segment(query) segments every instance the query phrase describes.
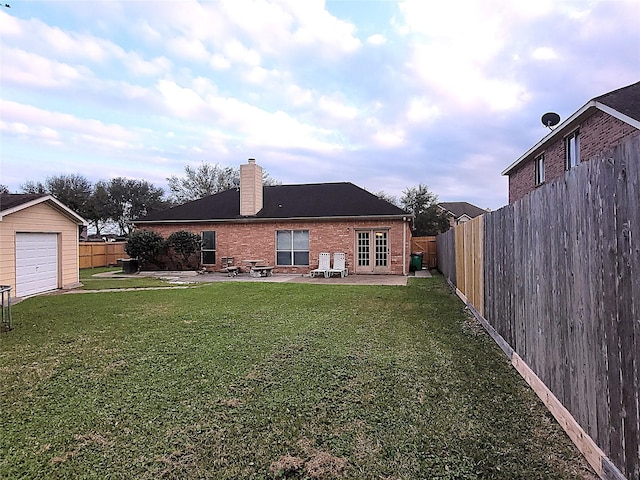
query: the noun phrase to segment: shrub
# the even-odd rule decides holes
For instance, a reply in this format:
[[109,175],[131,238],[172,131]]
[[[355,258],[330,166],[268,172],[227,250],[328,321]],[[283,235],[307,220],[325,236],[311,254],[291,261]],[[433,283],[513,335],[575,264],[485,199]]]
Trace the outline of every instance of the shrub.
[[136,230],[130,234],[125,249],[126,253],[133,258],[138,258],[141,268],[151,263],[159,265],[158,257],[165,245],[163,237],[155,231],[147,230]]
[[181,262],[178,263],[179,270],[183,267],[196,269],[199,265],[199,258],[195,261],[193,267],[190,261],[195,254],[199,253],[201,246],[201,240],[199,235],[183,230],[174,232],[167,238],[166,243],[167,247],[180,257]]

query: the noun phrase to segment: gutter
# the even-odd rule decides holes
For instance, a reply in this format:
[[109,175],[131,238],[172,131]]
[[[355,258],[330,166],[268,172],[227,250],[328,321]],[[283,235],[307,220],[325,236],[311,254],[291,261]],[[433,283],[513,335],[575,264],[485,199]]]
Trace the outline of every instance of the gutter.
[[354,216],[337,216],[315,217],[241,217],[226,219],[191,219],[169,220],[152,220],[148,221],[142,220],[139,221],[135,220],[131,222],[135,225],[172,224],[214,223],[253,223],[297,221],[341,221],[364,220],[405,220],[413,216],[408,214],[401,215],[376,215]]

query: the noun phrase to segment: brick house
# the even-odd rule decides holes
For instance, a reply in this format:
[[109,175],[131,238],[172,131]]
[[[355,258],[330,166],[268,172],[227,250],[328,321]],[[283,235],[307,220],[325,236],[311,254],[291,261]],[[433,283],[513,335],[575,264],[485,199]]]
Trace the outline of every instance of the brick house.
[[501,173],[509,177],[509,203],[513,203],[538,187],[550,181],[563,176],[566,171],[583,161],[587,161],[611,149],[628,138],[640,134],[640,82],[603,94],[591,100],[554,129]]
[[439,202],[438,207],[448,216],[451,227],[464,223],[474,218],[487,212],[488,211],[467,202]]
[[240,167],[240,188],[228,190],[163,211],[151,214],[134,222],[136,227],[154,230],[166,238],[175,231],[184,230],[199,234],[203,240],[202,265],[209,270],[220,270],[224,269],[223,258],[233,257],[235,266],[248,267],[244,260],[259,259],[274,267],[276,273],[307,273],[318,266],[319,252],[345,252],[349,274],[407,274],[409,265],[412,215],[349,182],[266,186],[262,184],[263,170],[252,158]]

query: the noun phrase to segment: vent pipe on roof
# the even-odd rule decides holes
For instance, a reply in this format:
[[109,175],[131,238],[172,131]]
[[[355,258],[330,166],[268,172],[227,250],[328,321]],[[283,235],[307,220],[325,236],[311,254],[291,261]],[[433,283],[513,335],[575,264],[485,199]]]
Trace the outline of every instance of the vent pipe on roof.
[[248,163],[240,166],[240,216],[252,216],[257,214],[263,207],[263,185],[262,181],[263,175],[263,168],[256,164],[255,159],[248,159]]

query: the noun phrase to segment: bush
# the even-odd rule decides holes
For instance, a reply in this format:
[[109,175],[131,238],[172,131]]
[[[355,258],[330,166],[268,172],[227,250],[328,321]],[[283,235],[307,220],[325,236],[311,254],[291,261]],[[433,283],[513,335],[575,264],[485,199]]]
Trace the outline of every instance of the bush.
[[201,239],[199,235],[184,230],[174,232],[167,238],[166,243],[167,247],[180,257],[181,262],[177,262],[178,269],[182,269],[183,266],[189,269],[196,269],[199,265],[199,255],[192,265],[190,261],[196,254],[200,252],[201,244]]
[[148,230],[136,230],[130,234],[125,249],[126,253],[133,258],[138,258],[142,267],[152,263],[160,266],[158,258],[165,245],[163,237],[156,232]]

